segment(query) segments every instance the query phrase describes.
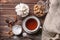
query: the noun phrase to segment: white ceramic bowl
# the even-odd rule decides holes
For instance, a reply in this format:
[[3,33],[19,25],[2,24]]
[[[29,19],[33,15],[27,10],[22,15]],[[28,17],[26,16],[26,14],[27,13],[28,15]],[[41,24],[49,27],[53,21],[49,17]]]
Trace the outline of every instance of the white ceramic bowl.
[[14,25],[12,28],[12,30],[13,34],[18,35],[20,35],[22,32],[22,27],[19,25]]
[[16,4],[15,10],[17,14],[18,15],[22,17],[26,17],[29,13],[29,6],[27,4],[21,3],[17,5]]
[[[22,25],[24,30],[28,33],[31,34],[35,33],[39,30],[40,26],[40,21],[37,17],[33,16],[30,16],[28,17],[24,20],[23,21]],[[26,24],[27,20],[31,19],[31,18],[36,20],[38,24],[36,28],[33,30],[29,30],[26,26]]]

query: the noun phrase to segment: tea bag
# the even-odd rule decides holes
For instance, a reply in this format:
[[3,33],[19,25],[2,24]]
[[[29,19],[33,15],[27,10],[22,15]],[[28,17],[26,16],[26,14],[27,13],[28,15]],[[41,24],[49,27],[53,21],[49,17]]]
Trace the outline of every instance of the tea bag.
[[42,39],[43,40],[54,40],[50,38],[52,38],[56,37],[56,34],[60,34],[60,0],[48,0],[50,1],[50,5],[48,6],[50,6],[49,11],[47,15],[43,26]]

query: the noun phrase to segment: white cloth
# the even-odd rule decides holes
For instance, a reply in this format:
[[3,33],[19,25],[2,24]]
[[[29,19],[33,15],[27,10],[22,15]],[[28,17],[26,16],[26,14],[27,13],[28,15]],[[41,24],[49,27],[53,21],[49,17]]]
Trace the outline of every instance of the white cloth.
[[47,15],[43,26],[42,39],[43,40],[51,40],[49,39],[53,38],[54,35],[52,34],[60,34],[60,0],[48,0],[50,1],[50,5],[48,6],[50,6],[49,11]]

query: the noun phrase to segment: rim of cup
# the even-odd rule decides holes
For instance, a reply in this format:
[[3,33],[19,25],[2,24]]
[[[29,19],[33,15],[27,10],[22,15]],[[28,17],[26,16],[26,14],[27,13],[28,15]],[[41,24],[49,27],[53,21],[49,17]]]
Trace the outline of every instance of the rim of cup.
[[[22,26],[25,31],[30,34],[35,33],[37,30],[38,32],[38,30],[40,27],[40,21],[37,17],[33,16],[30,16],[28,17],[24,20],[23,21]],[[29,30],[26,26],[26,24],[27,20],[31,19],[31,18],[36,20],[38,24],[36,28],[33,30]]]

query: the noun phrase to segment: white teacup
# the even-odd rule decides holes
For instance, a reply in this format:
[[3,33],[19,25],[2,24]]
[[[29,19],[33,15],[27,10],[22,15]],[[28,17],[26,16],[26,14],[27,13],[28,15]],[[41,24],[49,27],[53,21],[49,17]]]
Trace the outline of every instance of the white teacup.
[[[30,16],[28,17],[24,20],[23,21],[22,25],[24,30],[28,33],[31,34],[35,33],[39,30],[41,26],[40,25],[40,21],[37,17],[33,16]],[[37,27],[35,29],[31,30],[27,28],[26,23],[29,19],[33,19],[36,20],[37,24]]]

